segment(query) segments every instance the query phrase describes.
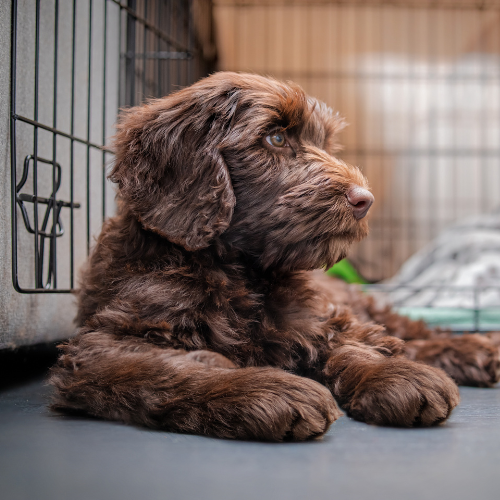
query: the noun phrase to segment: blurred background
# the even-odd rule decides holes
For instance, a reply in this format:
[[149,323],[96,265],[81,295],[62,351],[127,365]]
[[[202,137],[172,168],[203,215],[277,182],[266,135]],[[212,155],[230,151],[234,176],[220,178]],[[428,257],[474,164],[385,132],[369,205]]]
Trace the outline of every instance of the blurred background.
[[214,11],[217,30],[218,67],[225,70],[248,71],[296,81],[310,94],[324,101],[341,113],[350,124],[342,136],[344,160],[361,167],[371,184],[376,200],[370,220],[371,235],[349,255],[363,275],[372,282],[392,277],[407,259],[453,222],[468,216],[487,212],[499,206],[500,168],[500,15],[498,2],[401,0],[383,1],[304,1],[300,2],[215,0]]
[[[495,316],[484,328],[477,323],[483,310],[495,315],[500,309],[500,223],[498,214],[500,178],[500,1],[458,0],[188,0],[72,0],[26,0],[2,2],[0,14],[0,65],[7,70],[0,77],[0,167],[2,198],[0,206],[1,284],[0,348],[65,338],[72,329],[73,300],[69,292],[77,286],[77,274],[105,217],[114,213],[114,191],[105,175],[113,156],[107,148],[119,108],[139,104],[149,97],[163,96],[217,70],[246,71],[298,82],[306,91],[340,112],[350,124],[341,135],[343,159],[362,168],[377,199],[370,216],[371,235],[351,251],[349,260],[364,282],[392,284],[388,295],[403,312],[422,314],[422,308],[458,309],[469,316],[454,329],[490,329],[500,322]],[[63,307],[72,312],[65,320],[55,313]]]

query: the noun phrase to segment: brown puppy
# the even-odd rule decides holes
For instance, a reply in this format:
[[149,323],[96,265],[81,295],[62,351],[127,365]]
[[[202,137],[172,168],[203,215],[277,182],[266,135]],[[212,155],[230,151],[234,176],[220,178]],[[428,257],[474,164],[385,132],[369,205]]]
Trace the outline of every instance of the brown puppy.
[[[298,86],[248,74],[218,73],[170,96],[123,112],[116,137],[116,161],[110,178],[118,184],[119,210],[104,226],[83,276],[79,299],[79,334],[67,344],[50,380],[58,388],[54,409],[85,411],[93,415],[170,430],[231,438],[273,440],[303,440],[322,435],[340,414],[335,400],[354,418],[370,423],[401,426],[434,425],[446,419],[459,400],[457,386],[442,370],[405,358],[403,342],[370,320],[377,313],[390,318],[391,311],[370,311],[364,298],[343,300],[344,289],[326,286],[311,270],[329,266],[343,257],[350,245],[367,234],[365,215],[373,199],[359,170],[331,156],[336,150],[335,134],[343,127],[342,120],[323,104],[306,96]],[[360,321],[352,311],[353,300],[366,318]]]

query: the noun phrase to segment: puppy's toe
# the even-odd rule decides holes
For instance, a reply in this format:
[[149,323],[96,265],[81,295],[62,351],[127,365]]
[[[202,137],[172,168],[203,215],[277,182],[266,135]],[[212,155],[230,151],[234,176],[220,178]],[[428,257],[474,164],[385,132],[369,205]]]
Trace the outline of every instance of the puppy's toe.
[[285,435],[284,440],[302,441],[321,437],[326,433],[332,423],[342,415],[333,398],[330,394],[319,401],[314,401],[315,397],[311,402],[295,402],[293,405],[297,416],[291,425],[290,429]]
[[288,379],[286,385],[282,385],[280,389],[280,400],[276,402],[275,408],[280,408],[278,425],[274,425],[275,430],[274,435],[278,440],[291,441],[302,441],[320,437],[327,432],[331,424],[342,415],[330,391],[324,386],[309,379],[293,376],[293,379]]

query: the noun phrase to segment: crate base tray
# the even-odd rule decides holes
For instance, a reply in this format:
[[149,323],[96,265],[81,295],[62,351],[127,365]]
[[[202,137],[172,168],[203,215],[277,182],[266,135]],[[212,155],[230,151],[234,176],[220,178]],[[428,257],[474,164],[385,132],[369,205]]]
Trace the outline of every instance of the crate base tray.
[[395,310],[400,314],[415,320],[423,319],[429,326],[438,327],[449,328],[454,331],[474,331],[478,330],[483,331],[500,331],[500,308],[488,308],[477,310],[472,309],[450,308],[414,307],[400,307]]

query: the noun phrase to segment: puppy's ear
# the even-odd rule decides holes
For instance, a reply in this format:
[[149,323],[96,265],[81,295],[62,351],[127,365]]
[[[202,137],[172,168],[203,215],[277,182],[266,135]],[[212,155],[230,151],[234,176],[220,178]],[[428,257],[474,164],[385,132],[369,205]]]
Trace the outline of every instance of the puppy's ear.
[[237,91],[204,85],[203,81],[174,94],[122,112],[115,138],[116,160],[110,176],[111,180],[118,183],[119,195],[144,227],[190,250],[197,250],[208,246],[213,238],[224,232],[229,225],[235,204],[235,198],[228,170],[219,148],[230,126],[237,104]]

